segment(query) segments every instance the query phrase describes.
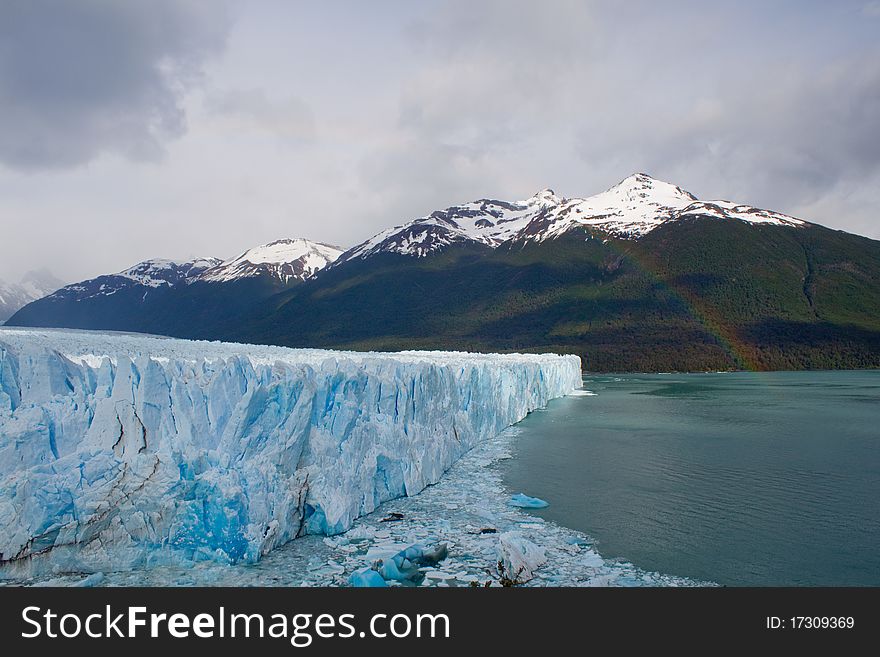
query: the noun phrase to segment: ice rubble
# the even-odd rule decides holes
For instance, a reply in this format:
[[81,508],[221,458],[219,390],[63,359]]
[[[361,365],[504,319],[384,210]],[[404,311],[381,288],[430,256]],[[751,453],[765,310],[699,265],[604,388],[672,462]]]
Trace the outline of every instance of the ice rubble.
[[[420,584],[425,578],[425,570],[435,567],[449,556],[447,543],[441,543],[430,549],[421,544],[415,543],[391,556],[374,562],[371,566],[357,570],[350,576],[348,581],[350,585],[358,587],[381,587],[388,586],[387,582],[407,582],[413,584]],[[331,542],[331,546],[337,545]]]
[[577,357],[548,355],[486,355],[442,352],[354,353],[173,340],[153,337],[40,330],[0,329],[0,558],[4,577],[68,571],[106,571],[195,561],[254,562],[275,547],[303,534],[339,534],[387,499],[414,494],[435,481],[466,451],[581,383]]
[[547,562],[544,548],[527,539],[519,531],[509,531],[500,535],[497,550],[498,557],[506,575],[516,581],[525,582],[533,579],[537,570]]

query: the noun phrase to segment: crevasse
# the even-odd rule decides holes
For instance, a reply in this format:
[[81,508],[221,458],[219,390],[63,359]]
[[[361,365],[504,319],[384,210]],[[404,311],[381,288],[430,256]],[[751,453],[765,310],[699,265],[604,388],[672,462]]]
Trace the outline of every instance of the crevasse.
[[52,571],[101,571],[200,560],[252,563],[275,547],[305,533],[335,534],[347,530],[355,519],[395,496],[413,495],[434,482],[468,449],[523,418],[527,413],[580,386],[580,361],[575,355],[489,355],[447,352],[356,353],[175,340],[151,337],[42,330],[0,329],[0,576],[35,575]]

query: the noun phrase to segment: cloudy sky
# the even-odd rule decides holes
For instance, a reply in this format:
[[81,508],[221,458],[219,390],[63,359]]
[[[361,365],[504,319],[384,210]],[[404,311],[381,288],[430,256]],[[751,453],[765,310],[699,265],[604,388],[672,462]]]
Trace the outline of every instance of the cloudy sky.
[[347,2],[233,1],[0,0],[0,279],[16,280],[28,269],[47,266],[68,282],[118,270],[149,257],[233,256],[248,247],[283,237],[301,236],[348,247],[386,227],[452,204],[482,197],[521,199],[546,186],[567,197],[595,194],[637,170],[676,183],[702,198],[735,199],[880,239],[880,1],[741,0],[726,2],[444,0]]

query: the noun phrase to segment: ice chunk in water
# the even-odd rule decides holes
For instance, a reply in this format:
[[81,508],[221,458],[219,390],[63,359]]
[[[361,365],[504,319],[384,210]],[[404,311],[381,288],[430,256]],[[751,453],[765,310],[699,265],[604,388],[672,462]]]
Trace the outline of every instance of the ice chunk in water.
[[367,587],[371,588],[386,587],[387,583],[380,573],[371,568],[364,568],[354,572],[349,578],[349,584],[354,587]]
[[523,508],[544,508],[550,505],[549,503],[539,498],[527,496],[523,493],[518,493],[511,496],[509,503],[512,506]]

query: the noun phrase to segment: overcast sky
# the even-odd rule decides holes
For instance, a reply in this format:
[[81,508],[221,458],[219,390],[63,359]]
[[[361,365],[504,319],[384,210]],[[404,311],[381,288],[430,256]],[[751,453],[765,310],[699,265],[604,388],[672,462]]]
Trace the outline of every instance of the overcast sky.
[[243,1],[0,0],[0,278],[15,281],[28,269],[46,266],[67,282],[119,270],[149,257],[234,256],[248,247],[285,237],[304,237],[348,247],[382,229],[448,205],[488,196],[516,201],[548,186],[563,196],[584,196],[601,191],[637,170],[677,184],[702,198],[726,198],[784,212],[827,225],[880,239],[880,1],[834,1],[631,2],[471,0],[337,2]]

